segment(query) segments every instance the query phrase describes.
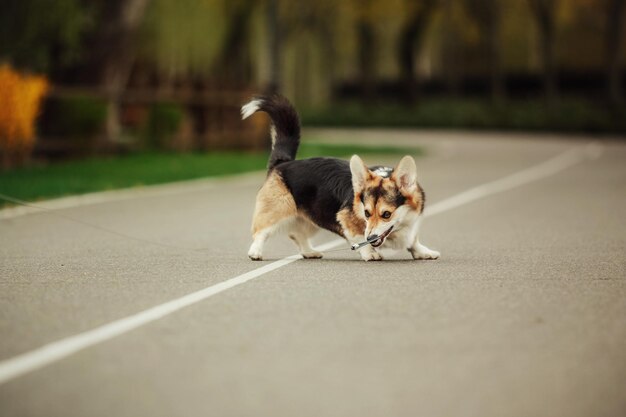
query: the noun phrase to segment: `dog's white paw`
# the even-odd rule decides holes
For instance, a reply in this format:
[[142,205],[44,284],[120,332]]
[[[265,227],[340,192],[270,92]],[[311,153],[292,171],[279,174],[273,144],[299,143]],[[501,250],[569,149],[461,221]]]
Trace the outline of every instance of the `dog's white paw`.
[[301,253],[302,257],[305,259],[319,259],[323,257],[323,254],[319,252],[313,251],[311,252]]
[[440,258],[440,252],[430,249],[422,245],[418,246],[420,247],[414,248],[410,248],[409,250],[414,260],[434,260]]
[[262,252],[257,248],[256,248],[254,244],[253,244],[248,253],[248,255],[251,260],[258,261],[262,260]]
[[381,254],[373,250],[369,251],[361,251],[361,256],[364,261],[381,261],[383,258]]

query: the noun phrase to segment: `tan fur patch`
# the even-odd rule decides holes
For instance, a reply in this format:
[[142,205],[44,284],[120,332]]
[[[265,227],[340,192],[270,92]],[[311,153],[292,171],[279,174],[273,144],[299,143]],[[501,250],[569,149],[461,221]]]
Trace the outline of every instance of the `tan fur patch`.
[[402,195],[406,198],[406,204],[407,204],[415,210],[420,211],[420,207],[422,206],[421,195],[418,193],[406,193],[408,192],[401,191]]
[[[418,184],[416,184],[416,192],[412,193],[406,192],[404,189],[400,188],[399,189],[401,193],[406,199],[406,203],[414,209],[420,212],[423,210],[424,201],[423,200],[423,192],[421,186]],[[394,185],[399,183],[395,171],[390,178]]]
[[337,213],[337,220],[341,226],[344,232],[348,233],[352,236],[356,236],[363,235],[365,230],[365,221],[357,216],[353,211],[347,208],[344,208]]
[[362,192],[356,192],[354,196],[353,205],[353,206],[357,206],[357,204],[360,204],[363,197]]
[[264,184],[257,195],[255,210],[253,217],[252,228],[252,232],[253,236],[260,231],[275,224],[284,219],[297,215],[297,210],[295,200],[287,188],[280,176],[275,171],[270,173]]
[[421,213],[423,209],[424,204],[423,191],[420,185],[417,183],[416,192],[412,193],[402,193],[407,198],[407,202],[412,208]]

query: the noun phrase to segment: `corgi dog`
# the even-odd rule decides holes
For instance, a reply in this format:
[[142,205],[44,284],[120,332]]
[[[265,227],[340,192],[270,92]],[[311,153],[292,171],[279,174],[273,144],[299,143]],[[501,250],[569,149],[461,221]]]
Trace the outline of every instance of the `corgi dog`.
[[334,158],[319,157],[301,160],[295,159],[300,139],[300,125],[298,113],[287,99],[279,95],[256,97],[241,108],[242,120],[259,111],[267,113],[272,121],[270,126],[272,147],[267,167],[268,171],[265,181],[257,195],[252,224],[253,242],[247,255],[253,260],[262,260],[264,245],[269,237],[279,232],[285,233],[296,243],[303,258],[308,259],[321,258],[322,254],[312,248],[308,239],[322,228],[337,234],[353,244],[368,240],[370,244],[363,245],[358,251],[365,262],[383,260],[378,248],[408,249],[414,259],[438,259],[440,253],[430,249],[420,243],[418,237],[419,225],[425,202],[425,195],[417,180],[416,165],[412,156],[404,156],[395,168],[376,167],[368,168],[359,156],[353,155],[349,162]]

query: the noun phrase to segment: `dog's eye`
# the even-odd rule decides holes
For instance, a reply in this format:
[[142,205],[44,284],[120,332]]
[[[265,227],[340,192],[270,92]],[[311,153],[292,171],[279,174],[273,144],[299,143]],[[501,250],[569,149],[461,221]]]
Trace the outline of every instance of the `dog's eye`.
[[368,210],[365,210],[365,214],[364,212],[366,218],[368,218],[372,215],[371,214]]
[[389,219],[391,217],[391,213],[389,211],[385,211],[384,213],[383,211],[382,217],[385,219]]

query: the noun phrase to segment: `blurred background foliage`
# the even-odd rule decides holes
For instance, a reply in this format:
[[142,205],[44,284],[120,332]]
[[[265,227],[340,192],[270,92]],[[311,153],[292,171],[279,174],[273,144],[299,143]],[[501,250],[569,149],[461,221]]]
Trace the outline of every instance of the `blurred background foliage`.
[[0,65],[0,164],[5,167],[11,167],[24,161],[28,158],[34,146],[34,129],[35,119],[38,114],[40,103],[48,88],[48,84],[44,77],[37,76],[21,75],[7,65]]
[[85,52],[83,41],[88,32],[94,30],[97,13],[95,5],[77,0],[60,0],[53,2],[42,0],[32,0],[20,1],[11,0],[2,2],[2,12],[0,16],[0,58],[19,68],[31,71],[51,73],[57,74],[72,64],[76,63]]
[[166,76],[182,76],[189,75],[206,76],[212,73],[212,67],[220,51],[227,28],[228,21],[227,10],[227,2],[222,2],[206,0],[180,0],[176,1],[166,0],[153,0],[152,4],[147,8],[145,19],[140,28],[138,51],[139,59],[148,62],[154,66],[155,71]]
[[240,123],[237,109],[252,93],[281,92],[294,101],[307,125],[518,129],[622,133],[626,131],[623,85],[626,34],[624,28],[625,0],[314,0],[300,1],[272,0],[6,0],[0,18],[0,61],[25,74],[38,73],[53,85],[43,107],[36,150],[48,157],[139,149],[199,150],[230,149],[262,149],[266,144],[265,122]]

